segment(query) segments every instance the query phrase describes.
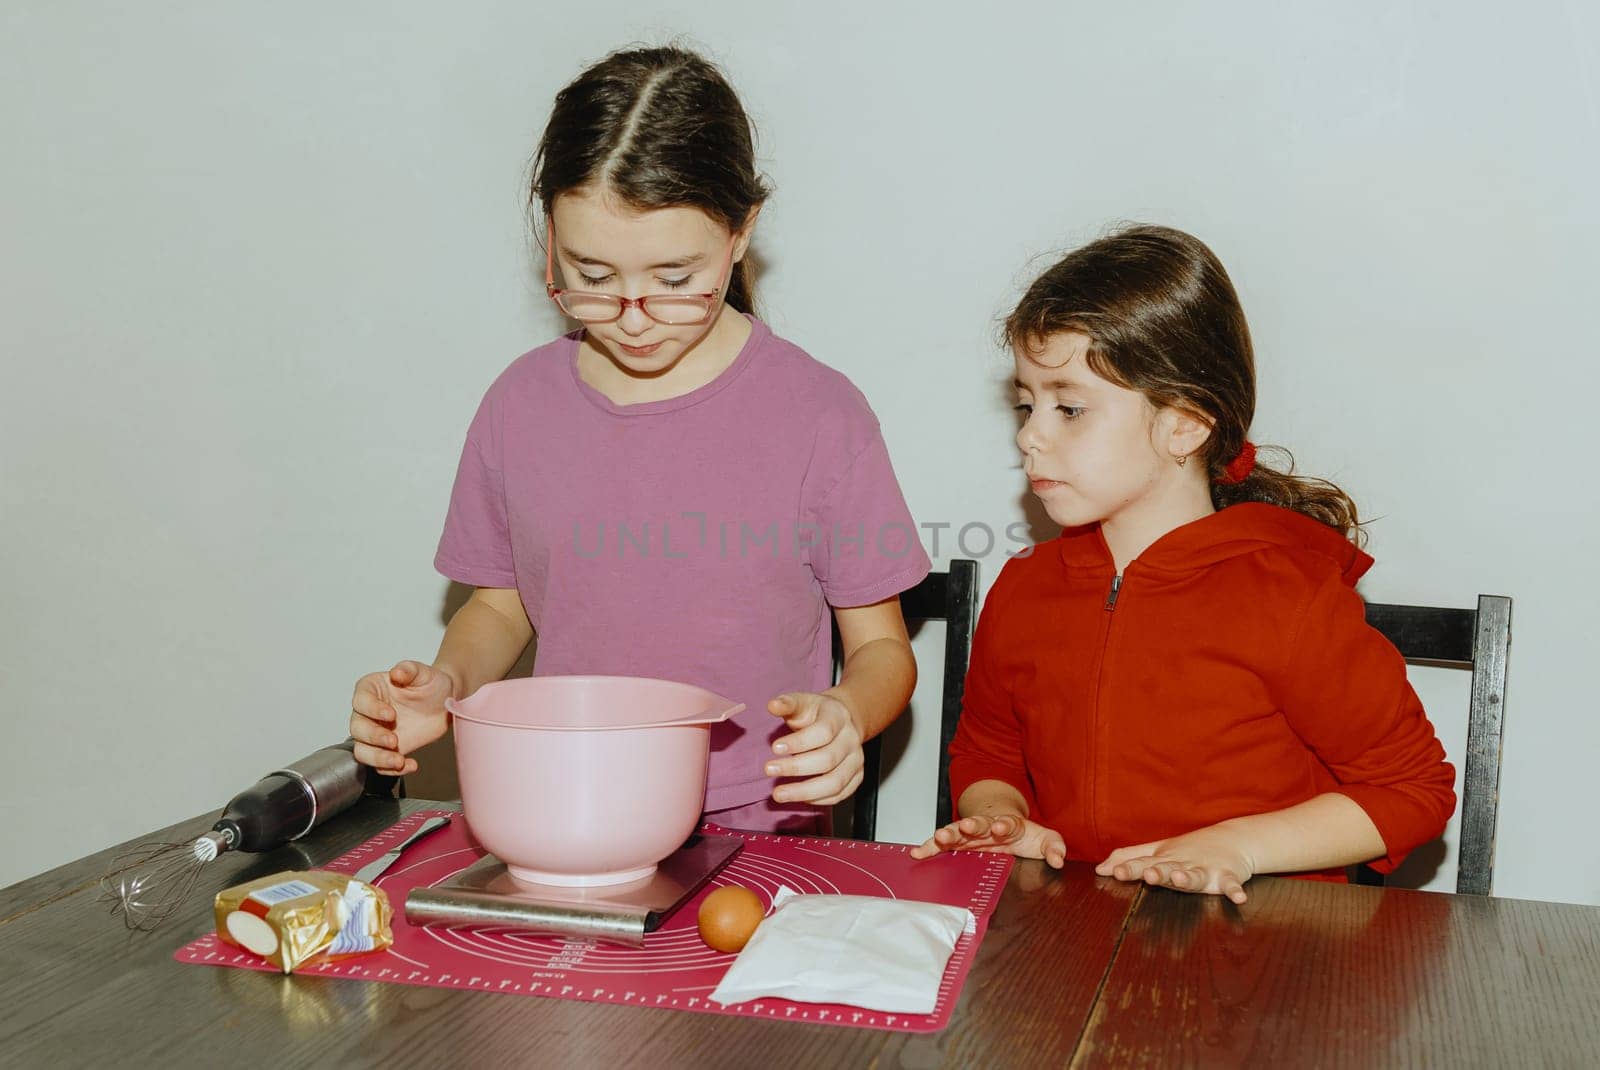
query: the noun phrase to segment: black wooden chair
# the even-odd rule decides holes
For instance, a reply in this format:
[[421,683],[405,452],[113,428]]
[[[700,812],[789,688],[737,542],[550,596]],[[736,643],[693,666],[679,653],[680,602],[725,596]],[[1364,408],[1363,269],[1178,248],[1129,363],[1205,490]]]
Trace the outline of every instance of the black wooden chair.
[[[1480,594],[1476,610],[1367,603],[1366,620],[1393,643],[1408,663],[1466,669],[1472,672],[1465,765],[1462,779],[1460,837],[1456,891],[1461,894],[1489,895],[1492,886],[1504,704],[1512,598]],[[1357,866],[1356,884],[1383,885],[1383,876],[1366,866]]]
[[[937,792],[935,807],[935,828],[951,821],[948,750],[961,712],[963,691],[977,609],[977,563],[971,559],[954,559],[946,572],[931,572],[923,581],[901,594],[902,612],[907,621],[946,621]],[[871,840],[875,837],[878,806],[878,792],[882,771],[882,736],[864,744],[865,766],[862,783],[853,796],[851,836],[857,840]],[[837,630],[834,634],[835,677],[842,661]]]

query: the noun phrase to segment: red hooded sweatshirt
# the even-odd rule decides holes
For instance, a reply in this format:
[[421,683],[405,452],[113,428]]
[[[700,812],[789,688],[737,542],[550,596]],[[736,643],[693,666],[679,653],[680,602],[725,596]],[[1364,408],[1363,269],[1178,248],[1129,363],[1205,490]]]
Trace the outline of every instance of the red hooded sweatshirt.
[[1098,863],[1116,848],[1179,835],[1226,819],[1283,809],[1327,792],[1344,793],[1365,810],[1383,838],[1388,853],[1374,867],[1387,873],[1412,849],[1439,836],[1454,808],[1454,774],[1391,643],[1365,623],[1363,603],[1353,586],[1373,560],[1332,528],[1293,511],[1262,504],[1238,504],[1167,533],[1126,566],[1120,579],[1098,526],[1072,530],[1007,563],[986,599],[975,635],[961,719],[951,749],[950,781],[955,800],[975,781],[995,778],[1020,790],[1035,821],[1061,833],[1069,857]]

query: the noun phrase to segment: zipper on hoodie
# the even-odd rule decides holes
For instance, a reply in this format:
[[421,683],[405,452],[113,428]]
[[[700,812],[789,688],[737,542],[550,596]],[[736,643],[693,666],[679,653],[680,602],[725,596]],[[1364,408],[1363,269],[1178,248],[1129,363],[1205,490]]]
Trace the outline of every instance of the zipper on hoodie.
[[1090,740],[1088,823],[1091,837],[1098,843],[1100,836],[1098,817],[1100,768],[1100,755],[1103,731],[1100,720],[1100,706],[1105,670],[1105,662],[1110,644],[1113,615],[1124,579],[1123,573],[1114,575],[1102,608],[1108,614],[1104,619],[1096,664]]

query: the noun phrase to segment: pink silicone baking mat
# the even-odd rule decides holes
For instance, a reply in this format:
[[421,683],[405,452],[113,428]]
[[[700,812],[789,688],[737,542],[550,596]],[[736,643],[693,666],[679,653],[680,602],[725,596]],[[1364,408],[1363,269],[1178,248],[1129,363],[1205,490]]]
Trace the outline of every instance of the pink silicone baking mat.
[[[702,831],[740,836],[743,849],[637,949],[594,940],[538,935],[495,926],[451,930],[408,926],[402,917],[404,900],[411,887],[443,883],[486,853],[472,839],[460,812],[420,810],[322,868],[351,873],[400,841],[428,817],[449,812],[452,824],[417,843],[378,880],[395,909],[393,947],[383,952],[303,968],[298,972],[374,981],[668,1008],[710,1013],[920,1032],[936,1031],[946,1026],[1013,862],[1008,855],[962,852],[916,862],[906,846],[853,840],[761,834],[704,825]],[[736,883],[754,890],[768,906],[780,885],[802,893],[871,895],[967,906],[977,918],[977,932],[961,936],[944,973],[934,1011],[926,1015],[890,1014],[847,1006],[764,999],[724,1007],[707,999],[735,957],[706,947],[695,928],[699,903],[714,887]],[[180,962],[273,971],[264,961],[209,934],[177,950]]]

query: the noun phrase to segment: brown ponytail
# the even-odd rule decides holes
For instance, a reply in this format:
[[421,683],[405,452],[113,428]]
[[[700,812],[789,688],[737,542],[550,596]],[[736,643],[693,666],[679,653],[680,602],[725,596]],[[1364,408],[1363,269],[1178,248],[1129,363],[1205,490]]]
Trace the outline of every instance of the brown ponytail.
[[[1339,531],[1359,546],[1364,545],[1366,534],[1361,527],[1356,504],[1340,487],[1325,479],[1294,474],[1294,458],[1285,447],[1263,445],[1257,447],[1258,459],[1248,475],[1238,483],[1218,482],[1214,474],[1211,489],[1213,504],[1219,509],[1246,502],[1258,502],[1280,506],[1307,515]],[[1283,462],[1276,466],[1263,465],[1259,455],[1268,451],[1281,457]]]
[[1187,410],[1211,423],[1211,435],[1196,455],[1210,472],[1212,503],[1219,509],[1245,502],[1262,502],[1298,511],[1334,528],[1360,546],[1365,538],[1354,501],[1328,480],[1294,474],[1292,454],[1279,447],[1259,447],[1284,459],[1276,467],[1258,460],[1240,482],[1228,482],[1224,472],[1244,448],[1254,411],[1256,389],[1252,346],[1242,307],[1225,269],[1209,248],[1192,236],[1172,228],[1144,225],[1125,228],[1071,252],[1034,281],[1002,327],[1007,348],[1035,348],[1055,333],[1076,332],[1089,337],[1088,364],[1101,377],[1143,394],[1152,405]]

